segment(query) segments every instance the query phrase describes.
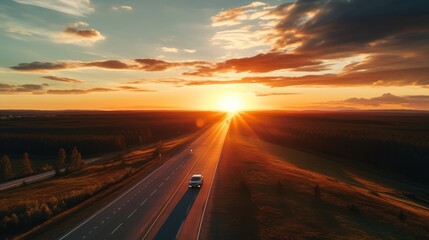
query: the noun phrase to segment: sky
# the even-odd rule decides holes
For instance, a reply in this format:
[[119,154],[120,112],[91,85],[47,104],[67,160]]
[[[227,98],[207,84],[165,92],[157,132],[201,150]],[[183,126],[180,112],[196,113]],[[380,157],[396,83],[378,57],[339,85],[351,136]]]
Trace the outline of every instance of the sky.
[[396,1],[379,0],[375,1],[357,0],[317,1],[237,1],[223,0],[209,1],[169,0],[157,1],[117,0],[1,0],[0,8],[0,109],[88,109],[111,110],[142,109],[226,110],[231,103],[244,110],[310,110],[401,109],[429,110],[429,0]]

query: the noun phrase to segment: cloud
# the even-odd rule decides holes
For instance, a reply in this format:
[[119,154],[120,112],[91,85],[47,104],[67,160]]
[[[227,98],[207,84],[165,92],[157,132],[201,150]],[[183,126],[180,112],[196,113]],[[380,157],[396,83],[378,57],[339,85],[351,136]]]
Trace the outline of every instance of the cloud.
[[250,14],[255,12],[256,10],[255,9],[259,7],[265,6],[266,4],[262,2],[253,2],[249,4],[244,6],[228,9],[220,12],[216,15],[211,18],[212,22],[212,26],[216,27],[223,26],[228,26],[240,24],[241,21],[244,20],[248,19]]
[[255,96],[260,97],[276,96],[280,96],[295,95],[299,93],[292,93],[276,92],[271,92],[269,93],[255,93]]
[[94,12],[94,9],[91,5],[90,0],[60,0],[62,1],[54,0],[13,0],[16,2],[23,4],[36,6],[64,13],[75,16],[83,16]]
[[63,82],[72,83],[83,83],[84,81],[71,78],[56,76],[43,76],[42,78],[48,79],[50,80]]
[[148,71],[162,71],[173,68],[178,67],[183,67],[198,66],[207,65],[210,63],[203,61],[193,61],[173,62],[168,62],[163,60],[155,59],[135,59],[134,61],[140,64],[139,70],[140,69]]
[[218,30],[211,39],[212,44],[220,46],[227,49],[243,49],[257,47],[265,45],[269,46],[270,44],[268,36],[273,30],[277,22],[272,20],[279,18],[270,12],[271,6],[261,2],[254,2],[247,5],[239,7],[228,9],[220,12],[216,15],[212,17],[212,26],[216,28],[222,28]]
[[290,54],[278,52],[271,52],[269,53],[264,53],[251,57],[231,59],[223,62],[217,63],[213,66],[203,66],[197,67],[196,71],[183,73],[186,75],[199,76],[211,76],[215,73],[220,72],[245,72],[262,73],[274,71],[276,70],[297,68],[305,66],[312,66],[317,65],[323,63],[314,59],[310,56]]
[[41,71],[60,70],[79,67],[77,66],[80,66],[76,64],[71,62],[60,62],[56,63],[46,62],[39,62],[35,61],[37,62],[25,63],[21,63],[15,66],[13,66],[10,68],[19,71]]
[[197,51],[194,49],[183,49],[184,52],[190,53],[194,53]]
[[163,47],[160,49],[164,52],[173,53],[177,53],[179,50],[177,48]]
[[80,66],[104,68],[109,69],[132,69],[136,67],[135,65],[130,65],[126,63],[116,60],[108,60],[104,61],[99,61],[84,63]]
[[235,84],[258,84],[273,87],[302,86],[362,86],[373,85],[396,86],[414,85],[419,86],[429,86],[429,78],[426,76],[429,71],[429,67],[426,68],[415,68],[391,70],[386,70],[370,72],[354,72],[341,74],[308,75],[297,77],[274,76],[256,77],[246,77],[236,80],[209,80],[189,81],[186,85],[190,86],[201,85]]
[[382,107],[386,108],[393,107],[407,108],[414,109],[429,110],[429,95],[415,95],[397,96],[390,93],[386,93],[378,97],[368,98],[350,98],[342,101],[330,102],[326,102],[329,104],[340,104],[349,106],[364,107],[362,108],[373,107]]
[[105,36],[104,36],[98,31],[94,29],[89,29],[81,28],[88,26],[88,24],[84,22],[77,22],[72,24],[66,28],[60,33],[57,34],[54,38],[55,41],[61,43],[73,44],[84,45],[91,45],[96,42],[105,39]]
[[174,85],[178,87],[181,87],[185,85],[188,81],[184,79],[178,78],[159,78],[157,79],[142,79],[126,82],[126,84],[144,84],[148,83],[163,84],[169,84]]
[[113,6],[112,9],[114,10],[118,10],[123,9],[121,10],[131,11],[133,10],[132,6],[124,5],[120,6]]
[[90,89],[51,89],[46,91],[45,93],[48,94],[69,95],[67,94],[84,94],[100,92],[107,92],[116,91],[118,90],[107,88],[92,88]]
[[20,85],[8,84],[4,84],[0,83],[0,94],[7,94],[26,93],[41,93],[48,84],[26,84]]
[[67,61],[57,62],[53,63],[49,62],[42,62],[20,63],[15,66],[13,66],[10,68],[19,71],[33,71],[40,72],[71,69],[92,67],[106,69],[127,70],[133,70],[156,71],[163,71],[178,67],[193,67],[197,66],[210,65],[210,63],[203,61],[185,61],[171,62],[158,59],[147,59],[117,60],[107,60],[87,62]]
[[120,86],[119,89],[124,90],[136,92],[157,92],[156,90],[142,89],[137,87],[131,86]]

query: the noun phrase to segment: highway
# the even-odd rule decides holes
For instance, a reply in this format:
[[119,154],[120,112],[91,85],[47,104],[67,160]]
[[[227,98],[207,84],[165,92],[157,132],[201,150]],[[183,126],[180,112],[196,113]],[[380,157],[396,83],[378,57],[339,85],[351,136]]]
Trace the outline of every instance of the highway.
[[[167,239],[198,239],[200,236],[207,204],[217,165],[229,127],[229,121],[225,119],[208,129],[181,151],[169,159],[158,168],[128,189],[124,190],[124,193],[97,211],[91,216],[64,234],[60,239]],[[188,184],[191,174],[202,173],[204,177],[204,183],[202,189],[189,189]]]

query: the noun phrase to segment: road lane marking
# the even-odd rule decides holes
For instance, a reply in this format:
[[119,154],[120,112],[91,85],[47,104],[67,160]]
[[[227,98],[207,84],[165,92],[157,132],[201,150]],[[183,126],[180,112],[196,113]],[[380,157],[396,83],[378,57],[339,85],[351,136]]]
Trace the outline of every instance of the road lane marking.
[[92,215],[87,219],[70,231],[60,238],[59,240],[61,240],[65,238],[82,226],[88,222],[92,219],[99,214],[104,211],[119,200],[141,184],[151,177],[157,172],[161,169],[166,167],[168,162],[169,161],[165,161],[165,162],[150,174],[136,184],[132,187],[126,191],[126,192],[119,196],[107,205]]
[[94,229],[97,229],[98,227],[99,226],[95,226]]
[[111,234],[115,234],[113,233],[124,223],[120,223],[111,233]]
[[186,213],[187,215],[191,207],[191,205],[189,205],[187,209]]
[[139,205],[142,206],[148,199],[147,198]]
[[169,175],[165,180],[167,180],[171,177]]
[[85,235],[81,238],[84,239],[86,238],[86,235]]
[[91,230],[87,233],[90,234],[92,233],[92,230]]
[[151,196],[153,196],[157,190],[156,188],[150,195]]
[[204,206],[201,219],[199,225],[198,231],[196,239],[197,240],[201,237],[200,236],[202,225],[204,218],[206,209],[210,196],[212,188],[215,178],[219,162],[222,155],[223,150],[226,139],[229,132],[229,124],[228,127],[224,140],[222,144],[222,147],[214,170],[212,179],[208,194]]
[[184,221],[183,220],[178,231],[176,235],[176,239],[177,239],[183,225]]
[[164,183],[163,181],[159,186],[159,189]]
[[104,224],[105,221],[103,220],[102,219],[101,224]]
[[112,213],[115,214],[116,214],[117,211],[116,210]]
[[137,210],[136,208],[127,218],[130,218]]

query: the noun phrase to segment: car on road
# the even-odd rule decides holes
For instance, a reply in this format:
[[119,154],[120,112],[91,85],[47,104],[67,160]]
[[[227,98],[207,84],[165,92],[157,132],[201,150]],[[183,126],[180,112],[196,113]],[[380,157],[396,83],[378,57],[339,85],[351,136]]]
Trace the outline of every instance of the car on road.
[[201,188],[203,184],[203,176],[200,174],[193,174],[189,182],[189,188]]

